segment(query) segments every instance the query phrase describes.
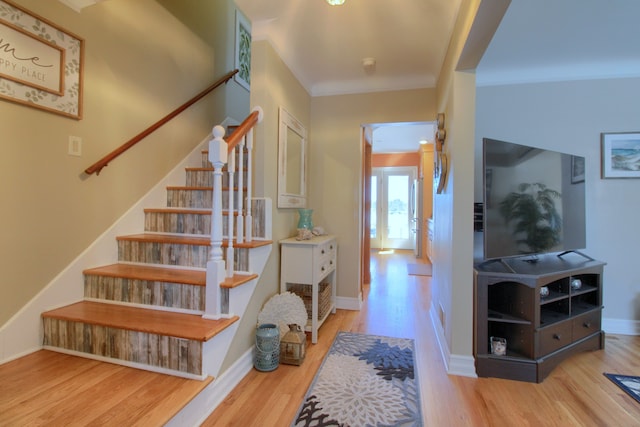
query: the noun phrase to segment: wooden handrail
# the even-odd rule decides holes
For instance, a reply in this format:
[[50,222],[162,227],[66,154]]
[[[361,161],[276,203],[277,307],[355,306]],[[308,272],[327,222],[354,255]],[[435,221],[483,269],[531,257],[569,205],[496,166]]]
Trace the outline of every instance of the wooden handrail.
[[84,170],[87,175],[95,174],[99,175],[100,171],[114,159],[175,117],[208,94],[223,83],[226,83],[240,70],[236,69],[226,74],[210,86],[154,124],[131,139],[118,148],[105,156],[100,160]]
[[262,110],[259,108],[255,108],[245,119],[229,136],[224,139],[228,145],[228,151],[231,152],[240,142],[245,135],[257,124],[261,121]]

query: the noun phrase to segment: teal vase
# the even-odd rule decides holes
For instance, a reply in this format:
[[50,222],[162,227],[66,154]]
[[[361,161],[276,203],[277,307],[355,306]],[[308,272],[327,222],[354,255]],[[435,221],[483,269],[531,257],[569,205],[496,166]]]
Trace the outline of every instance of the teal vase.
[[311,209],[298,209],[299,216],[299,220],[297,226],[298,229],[304,228],[305,229],[311,230],[313,229],[313,225],[312,218],[313,210]]

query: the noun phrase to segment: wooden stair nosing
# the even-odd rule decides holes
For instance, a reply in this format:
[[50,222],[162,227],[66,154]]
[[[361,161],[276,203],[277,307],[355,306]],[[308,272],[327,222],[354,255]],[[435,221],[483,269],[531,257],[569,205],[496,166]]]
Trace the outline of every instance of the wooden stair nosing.
[[[210,236],[185,235],[161,233],[142,233],[140,234],[127,235],[115,237],[119,241],[133,241],[155,243],[180,244],[187,245],[210,246],[211,242]],[[247,249],[265,246],[272,244],[272,240],[253,240],[250,242],[245,242],[239,243],[234,240],[233,245],[234,248],[243,248]],[[225,238],[221,247],[228,247],[228,242]]]
[[[211,209],[197,208],[173,207],[163,207],[161,208],[144,208],[144,213],[159,213],[182,214],[189,214],[210,216],[212,214]],[[229,216],[229,210],[223,210],[222,213],[223,216]],[[232,212],[235,217],[239,215],[238,211],[234,209]]]
[[82,301],[42,313],[42,317],[97,325],[101,326],[180,338],[202,342],[206,342],[238,320],[238,316],[216,320],[206,319],[199,315],[189,314],[135,307],[124,305],[99,303],[94,301]]
[[232,289],[240,286],[258,277],[258,274],[241,274],[235,273],[232,277],[228,277],[224,279],[224,280],[220,285],[221,288]]
[[154,266],[135,264],[117,263],[83,270],[83,275],[114,277],[138,280],[144,280],[158,282],[182,284],[200,286],[206,286],[206,272],[201,270],[178,268],[170,268],[159,266]]
[[[213,191],[213,187],[191,186],[168,186],[165,188],[169,191],[181,191],[179,190],[186,191]],[[231,189],[228,186],[222,187],[222,191],[228,191]],[[233,187],[233,191],[236,192],[238,191],[238,187]],[[243,187],[242,191],[245,192],[247,191],[247,187]]]
[[[202,270],[175,268],[167,268],[159,266],[152,266],[136,264],[117,263],[84,270],[83,274],[87,275],[122,278],[138,280],[142,280],[200,286],[206,286],[206,272]],[[229,289],[237,287],[258,277],[258,274],[235,273],[231,278],[225,278],[220,287]]]

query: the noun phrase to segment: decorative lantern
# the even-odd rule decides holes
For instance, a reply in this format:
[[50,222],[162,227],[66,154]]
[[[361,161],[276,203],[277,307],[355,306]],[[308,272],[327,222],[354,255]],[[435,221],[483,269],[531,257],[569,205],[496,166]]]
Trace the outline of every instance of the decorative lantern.
[[280,363],[296,365],[301,365],[304,360],[306,352],[306,336],[298,324],[289,324],[289,331],[280,339]]
[[254,367],[260,371],[267,372],[275,370],[279,364],[279,355],[278,350],[280,346],[280,334],[278,326],[274,324],[260,324],[256,330],[255,342],[256,350],[255,348]]

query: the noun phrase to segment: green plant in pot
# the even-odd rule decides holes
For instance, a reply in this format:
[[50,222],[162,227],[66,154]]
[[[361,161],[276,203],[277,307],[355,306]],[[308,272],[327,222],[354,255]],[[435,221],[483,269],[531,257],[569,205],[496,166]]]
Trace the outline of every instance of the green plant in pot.
[[549,249],[561,242],[562,220],[555,206],[555,200],[561,197],[560,193],[547,187],[540,183],[522,183],[518,185],[518,191],[509,193],[506,198],[500,202],[499,210],[506,223],[514,225],[513,235],[522,237],[517,239],[518,244],[525,244],[529,249],[524,253],[539,253]]

